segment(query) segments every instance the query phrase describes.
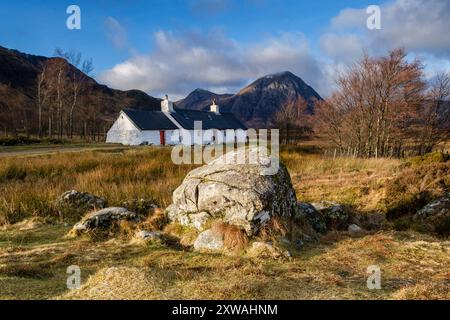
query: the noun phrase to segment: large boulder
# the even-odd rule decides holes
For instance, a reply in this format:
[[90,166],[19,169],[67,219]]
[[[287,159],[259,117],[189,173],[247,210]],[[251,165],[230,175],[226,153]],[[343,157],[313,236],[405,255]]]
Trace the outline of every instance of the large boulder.
[[112,207],[92,212],[86,215],[81,221],[73,226],[72,233],[78,234],[83,232],[87,232],[94,229],[101,229],[110,228],[115,223],[120,221],[124,221],[139,222],[143,220],[143,216],[137,214],[129,211],[125,208],[117,207]]
[[227,223],[238,226],[245,230],[248,235],[255,235],[272,217],[289,218],[297,211],[297,202],[289,174],[284,165],[280,163],[278,171],[272,175],[266,173],[276,159],[264,155],[259,157],[258,163],[246,164],[237,164],[237,159],[254,159],[260,149],[254,147],[248,151],[243,147],[216,159],[207,165],[203,166],[192,171],[187,175],[183,182],[173,193],[173,202],[167,209],[169,219],[176,222],[203,230],[210,219],[219,219]]

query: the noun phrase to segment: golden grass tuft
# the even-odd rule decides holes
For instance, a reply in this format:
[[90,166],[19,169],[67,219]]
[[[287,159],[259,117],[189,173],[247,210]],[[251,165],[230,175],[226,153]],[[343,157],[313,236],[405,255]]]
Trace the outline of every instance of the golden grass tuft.
[[161,230],[169,223],[167,215],[163,209],[157,208],[156,208],[153,213],[148,216],[146,220],[141,223],[140,223],[138,227],[142,230],[151,231]]
[[222,235],[224,240],[224,247],[231,251],[239,252],[243,250],[247,247],[248,242],[248,238],[246,232],[241,228],[237,226],[233,225],[220,221],[215,221],[212,225],[211,230],[216,233]]
[[415,285],[406,287],[401,289],[394,293],[392,298],[396,300],[450,300],[450,289],[449,291],[450,283],[449,279],[439,282],[420,284]]

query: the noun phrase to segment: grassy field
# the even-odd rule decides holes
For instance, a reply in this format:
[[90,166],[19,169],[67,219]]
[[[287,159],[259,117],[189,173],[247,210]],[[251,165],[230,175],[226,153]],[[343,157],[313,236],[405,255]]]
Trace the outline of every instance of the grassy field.
[[[80,217],[61,214],[54,201],[65,191],[73,189],[90,192],[105,198],[111,206],[138,199],[148,199],[163,208],[170,204],[172,192],[194,166],[175,166],[170,159],[170,148],[114,148],[109,150],[95,150],[22,157],[5,157],[0,160],[0,299],[81,299],[90,298],[109,299],[113,298],[128,299],[344,299],[449,299],[450,273],[450,241],[433,235],[404,229],[385,221],[381,230],[368,232],[359,237],[352,237],[345,232],[331,232],[315,243],[293,252],[293,259],[289,261],[271,261],[246,258],[242,256],[227,256],[195,253],[166,245],[146,245],[119,238],[103,241],[82,238],[70,239],[65,237],[71,226]],[[403,189],[403,184],[427,180],[429,175],[421,176],[421,171],[442,173],[442,167],[449,164],[433,158],[400,160],[392,159],[365,160],[348,158],[326,158],[312,146],[284,148],[281,155],[290,172],[299,201],[331,200],[351,206],[364,222],[364,217],[374,214],[383,215],[393,208],[408,208],[404,203],[411,204],[411,195],[425,194],[432,197],[443,191],[430,182],[418,188]],[[84,287],[80,290],[70,291],[66,288],[66,268],[71,265],[80,265]],[[382,289],[373,291],[366,288],[366,268],[371,265],[380,266],[382,274]]]

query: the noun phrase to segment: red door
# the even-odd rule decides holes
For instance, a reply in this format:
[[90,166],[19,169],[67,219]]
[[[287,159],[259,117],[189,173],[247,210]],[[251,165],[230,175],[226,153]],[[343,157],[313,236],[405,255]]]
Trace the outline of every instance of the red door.
[[165,146],[165,133],[164,131],[160,131],[160,144],[163,146]]

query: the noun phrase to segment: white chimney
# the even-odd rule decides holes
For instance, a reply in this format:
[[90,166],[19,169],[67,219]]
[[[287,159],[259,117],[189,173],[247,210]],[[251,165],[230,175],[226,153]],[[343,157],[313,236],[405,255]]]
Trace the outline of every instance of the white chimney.
[[213,99],[212,104],[210,107],[210,111],[216,113],[216,114],[220,114],[220,109],[218,105],[216,103],[216,99]]
[[175,112],[173,106],[173,102],[169,100],[168,94],[167,96],[166,94],[164,100],[161,101],[161,111],[164,112],[171,113]]

